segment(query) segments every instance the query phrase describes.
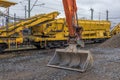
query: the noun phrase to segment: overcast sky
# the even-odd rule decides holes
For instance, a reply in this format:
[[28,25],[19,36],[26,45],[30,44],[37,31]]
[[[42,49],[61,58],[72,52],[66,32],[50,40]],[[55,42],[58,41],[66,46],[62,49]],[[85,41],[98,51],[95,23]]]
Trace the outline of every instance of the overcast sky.
[[[90,14],[91,16],[90,9],[91,8],[95,9],[94,10],[94,19],[101,20],[105,20],[106,18],[106,10],[110,11],[109,12],[109,18],[114,18],[116,19],[111,19],[109,20],[113,23],[117,23],[120,22],[120,11],[119,7],[120,9],[120,0],[75,0],[77,1],[78,13],[79,18],[83,18],[84,17],[86,19],[90,19]],[[44,5],[35,6],[31,12],[31,16],[42,13],[48,13],[54,11],[59,11],[61,13],[59,17],[64,17],[64,12],[62,2],[62,0],[38,0],[38,3],[37,1],[36,5],[40,4],[44,4],[42,3],[46,4]],[[17,16],[23,17],[25,16],[25,12],[24,7],[26,5],[28,5],[28,0],[9,0],[17,3],[18,3],[17,5],[10,7],[10,14],[13,15],[14,15],[15,12]],[[31,0],[31,8],[32,6],[36,0]],[[119,19],[117,19],[115,18],[119,18]]]

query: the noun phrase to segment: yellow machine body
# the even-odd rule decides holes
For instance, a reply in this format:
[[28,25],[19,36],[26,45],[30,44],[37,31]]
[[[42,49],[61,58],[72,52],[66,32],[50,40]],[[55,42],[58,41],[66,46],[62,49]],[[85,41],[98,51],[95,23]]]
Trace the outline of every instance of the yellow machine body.
[[7,27],[4,27],[0,28],[0,39],[4,41],[8,44],[9,44],[9,45],[14,43],[17,44],[22,44],[24,42],[24,38],[27,38],[29,36],[24,36],[23,34],[23,30],[26,29],[33,27],[40,24],[43,24],[44,22],[54,20],[57,15],[58,17],[59,13],[57,12],[53,12],[46,14],[42,14],[34,16],[25,20],[24,20],[11,24],[8,25],[8,29],[5,28]]
[[[32,40],[33,44],[40,47],[40,46],[42,47],[43,46],[47,46],[49,43],[50,41],[50,45],[52,41],[53,43],[58,41],[58,43],[60,42],[61,44],[61,41],[66,42],[67,42],[69,34],[68,30],[68,26],[67,28],[65,20],[64,18],[58,18],[60,19],[56,19],[52,21],[49,21],[43,24],[33,27],[32,28],[32,35],[30,39]],[[110,34],[110,25],[111,25],[109,21],[105,21],[89,20],[79,20],[78,23],[79,21],[79,25],[80,25],[83,27],[82,38],[84,41],[90,40],[93,41],[100,41],[105,40],[111,37]]]
[[6,0],[0,0],[0,7],[8,8],[9,7],[16,4],[17,3]]
[[67,28],[65,24],[63,23],[65,22],[64,19],[57,19],[55,20],[46,22],[45,24],[41,24],[41,25],[34,27],[32,27],[32,36],[30,38],[31,42],[32,40],[33,45],[34,45],[39,48],[42,47],[40,48],[51,47],[62,46],[67,43],[67,41],[69,33],[67,30]]
[[119,33],[120,33],[120,23],[116,25],[111,31],[111,36],[113,36]]
[[79,24],[83,27],[82,39],[99,39],[110,38],[110,29],[111,23],[109,21],[105,21],[93,20],[79,20]]
[[[110,38],[111,37],[110,34],[110,29],[111,23],[109,21],[105,21],[91,20],[79,20],[79,26],[80,24],[83,28],[82,37],[82,39],[99,39]],[[68,30],[65,23],[65,20],[63,19],[58,19],[54,20],[54,23],[49,22],[52,24],[50,24],[46,23],[40,26],[37,26],[32,28],[34,33],[33,34],[43,35],[42,34],[43,31],[45,35],[48,35],[48,32],[50,32],[50,30],[55,30],[54,26],[55,28],[56,26],[56,30],[57,29],[61,28],[62,25],[65,25],[64,27],[66,28],[63,30],[67,32]],[[51,26],[50,27],[46,29],[47,26]]]

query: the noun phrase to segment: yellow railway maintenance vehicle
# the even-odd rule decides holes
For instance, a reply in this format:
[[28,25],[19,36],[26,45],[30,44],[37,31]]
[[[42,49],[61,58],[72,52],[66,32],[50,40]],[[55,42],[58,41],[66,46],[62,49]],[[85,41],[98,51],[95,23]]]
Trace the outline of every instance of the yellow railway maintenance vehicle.
[[113,36],[119,33],[120,33],[120,23],[116,25],[111,31],[111,36]]
[[15,45],[19,43],[19,44],[24,43],[24,39],[29,36],[24,36],[22,31],[25,29],[26,29],[36,26],[40,24],[44,24],[42,23],[49,21],[54,20],[56,16],[58,16],[59,13],[57,12],[52,12],[47,14],[42,14],[34,16],[28,19],[21,21],[17,23],[15,24],[17,25],[13,25],[9,26],[8,30],[7,31],[3,28],[4,29],[0,31],[0,36],[1,40],[4,40],[9,46],[9,48],[11,44],[14,44]]
[[79,24],[83,27],[82,38],[85,42],[93,41],[94,42],[100,42],[105,40],[111,37],[110,34],[110,29],[111,23],[109,21],[105,21],[93,20],[79,20]]
[[[64,18],[58,18],[60,19],[56,19],[56,20],[45,23],[44,24],[33,27],[32,28],[32,37],[31,35],[30,39],[32,42],[30,42],[38,48],[48,48],[61,46],[65,45],[65,46],[67,45],[68,35],[69,35],[68,28],[66,25],[66,22]],[[82,38],[86,43],[92,41],[96,42],[100,41],[103,41],[109,38],[110,38],[110,23],[109,21],[105,21],[89,20],[79,20],[78,23],[83,27]]]
[[43,14],[37,15],[25,20],[21,21],[18,22],[9,26],[7,32],[5,27],[4,27],[0,29],[1,30],[0,33],[0,39],[7,43],[10,49],[12,47],[9,45],[14,44],[16,44],[14,45],[19,44],[25,43],[23,42],[25,37],[22,32],[24,29],[32,27],[36,25],[41,24],[44,22],[51,20],[55,20],[53,19],[60,13],[56,12],[51,12],[53,13]]
[[[11,39],[10,42],[13,43],[17,42],[18,44],[23,43],[23,36],[22,31],[27,28],[32,27],[27,25],[29,25],[36,20],[38,19],[36,18],[38,18],[42,15],[37,15],[33,17],[25,20],[20,21],[16,23],[12,24],[9,26],[7,32],[6,29],[5,25],[4,27],[0,29],[1,30],[0,33],[0,37],[3,39],[7,39],[10,38]],[[14,39],[14,40],[13,41],[13,39]],[[7,40],[5,40],[5,41],[6,41]],[[8,43],[9,43],[9,42],[8,41]]]

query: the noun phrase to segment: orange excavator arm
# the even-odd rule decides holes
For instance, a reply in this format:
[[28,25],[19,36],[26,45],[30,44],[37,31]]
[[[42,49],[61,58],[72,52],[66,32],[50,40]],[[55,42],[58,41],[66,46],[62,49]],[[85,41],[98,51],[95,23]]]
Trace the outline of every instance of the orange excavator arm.
[[69,31],[70,37],[74,37],[76,32],[76,30],[75,26],[77,26],[76,20],[77,20],[76,16],[77,10],[76,4],[76,0],[62,0],[64,8],[65,16],[66,16],[66,20]]
[[53,57],[48,64],[48,66],[59,68],[65,69],[78,71],[83,72],[91,68],[92,67],[93,59],[91,54],[90,51],[85,50],[81,50],[77,48],[77,45],[81,45],[79,46],[84,47],[84,44],[80,38],[81,32],[82,32],[82,28],[78,26],[77,10],[76,4],[76,0],[62,0],[63,2],[64,9],[66,18],[66,20],[69,32],[69,46],[64,49],[56,49],[55,53]]

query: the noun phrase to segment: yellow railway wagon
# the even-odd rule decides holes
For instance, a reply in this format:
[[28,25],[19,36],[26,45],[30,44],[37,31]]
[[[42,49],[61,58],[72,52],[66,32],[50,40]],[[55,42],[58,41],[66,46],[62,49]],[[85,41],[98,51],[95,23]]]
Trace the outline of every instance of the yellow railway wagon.
[[120,33],[120,23],[116,25],[111,31],[111,36],[115,35],[119,33]]
[[[63,18],[59,18],[61,19],[56,19],[56,20],[45,23],[44,24],[33,27],[32,28],[32,35],[30,39],[31,39],[32,43],[36,46],[40,48],[41,46],[44,47],[51,47],[51,46],[55,47],[57,45],[55,44],[63,46],[64,44],[67,45],[66,42],[67,44],[68,35],[69,37],[68,27],[66,25],[65,19]],[[110,38],[110,22],[108,21],[103,21],[87,20],[80,20],[78,21],[79,25],[83,27],[82,39],[86,42],[90,40],[95,42],[102,41],[106,39]]]
[[105,40],[111,37],[110,34],[110,29],[111,23],[109,21],[105,21],[93,20],[79,20],[79,25],[83,27],[82,39],[85,40],[91,40],[96,42]]

